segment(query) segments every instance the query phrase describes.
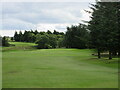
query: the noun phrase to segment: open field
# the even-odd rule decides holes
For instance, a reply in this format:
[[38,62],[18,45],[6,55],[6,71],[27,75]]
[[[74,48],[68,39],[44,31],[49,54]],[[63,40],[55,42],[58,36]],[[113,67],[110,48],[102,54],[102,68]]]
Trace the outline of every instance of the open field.
[[118,59],[114,58],[113,60],[109,60],[105,58],[101,59],[97,59],[97,58],[98,57],[90,55],[93,53],[92,50],[86,49],[43,49],[39,50],[33,48],[32,50],[22,49],[21,51],[21,48],[26,47],[31,47],[35,45],[36,44],[12,42],[17,46],[8,47],[4,47],[3,50],[7,50],[3,52],[3,79],[3,88],[117,88],[118,86],[118,62],[117,64]]

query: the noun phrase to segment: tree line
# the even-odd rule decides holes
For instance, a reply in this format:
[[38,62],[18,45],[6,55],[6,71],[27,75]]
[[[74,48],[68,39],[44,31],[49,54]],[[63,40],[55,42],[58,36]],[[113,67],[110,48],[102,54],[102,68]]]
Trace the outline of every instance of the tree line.
[[67,31],[65,33],[56,31],[55,29],[53,33],[52,32],[48,30],[47,32],[38,32],[37,30],[33,31],[34,30],[29,31],[25,31],[23,34],[20,30],[19,34],[18,32],[15,32],[15,34],[13,38],[11,39],[20,42],[33,42],[39,45],[36,47],[40,49],[45,48],[45,49],[54,48],[59,48],[63,47],[67,48],[71,48],[86,49],[84,48],[96,49],[98,54],[98,58],[101,58],[101,53],[106,52],[110,53],[109,54],[109,59],[112,59],[112,56],[120,56],[120,47],[119,49],[120,43],[120,19],[120,9],[119,11],[120,3],[118,2],[96,2],[96,4],[91,4],[92,13],[91,11],[86,11],[86,13],[91,13],[91,20],[87,22],[87,24],[72,25],[71,27],[66,27]]
[[36,29],[35,31],[31,30],[32,31],[25,31],[23,34],[20,30],[19,33],[16,31],[13,38],[11,39],[18,42],[32,42],[38,44],[37,48],[42,49],[47,49],[52,48],[61,47],[60,42],[60,40],[64,37],[64,33],[63,32],[59,32],[55,30],[54,30],[53,34],[49,29],[47,32],[38,32]]
[[67,27],[67,30],[65,34],[63,32],[59,32],[55,30],[54,30],[53,34],[52,32],[48,30],[47,32],[38,32],[37,30],[33,31],[34,30],[29,31],[25,31],[23,34],[20,30],[18,34],[18,32],[15,32],[14,37],[12,39],[18,42],[32,42],[38,44],[37,48],[42,49],[57,48],[57,47],[59,48],[63,47],[68,48],[76,48],[83,49],[88,48],[89,45],[88,44],[89,40],[88,42],[89,38],[89,31],[87,30],[87,26],[83,24],[79,24],[78,26],[76,25],[77,26],[72,25],[71,27]]

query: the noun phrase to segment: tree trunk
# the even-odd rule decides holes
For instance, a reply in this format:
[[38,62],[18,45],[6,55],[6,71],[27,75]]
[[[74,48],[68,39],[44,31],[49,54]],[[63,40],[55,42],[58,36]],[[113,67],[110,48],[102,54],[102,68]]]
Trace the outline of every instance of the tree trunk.
[[98,50],[98,57],[100,60],[101,57],[100,50]]
[[109,54],[109,60],[112,59],[112,54],[110,49]]

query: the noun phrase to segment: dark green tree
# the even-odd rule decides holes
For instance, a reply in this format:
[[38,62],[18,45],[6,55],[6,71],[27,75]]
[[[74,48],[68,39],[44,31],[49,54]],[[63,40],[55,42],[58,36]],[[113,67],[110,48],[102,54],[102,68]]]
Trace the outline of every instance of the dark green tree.
[[14,37],[11,37],[11,41],[15,40],[14,39]]
[[2,46],[6,46],[7,47],[11,45],[9,44],[7,38],[4,36],[2,39]]
[[63,38],[59,38],[58,41],[58,46],[59,48],[64,47],[65,47],[65,43],[64,36]]
[[82,49],[87,48],[88,39],[89,33],[87,30],[87,29],[86,25],[80,24],[78,26],[74,26],[72,25],[71,27],[67,27],[67,31],[65,35],[65,46],[68,48],[77,48]]
[[58,35],[60,33],[58,31],[54,30],[53,34]]
[[14,38],[15,41],[19,41],[19,33],[18,35],[17,31],[15,31]]
[[89,27],[91,39],[91,43],[93,46],[94,47],[97,49],[98,53],[98,58],[100,58],[100,52],[103,52],[104,50],[109,51],[109,59],[112,59],[112,53],[116,53],[117,46],[118,40],[117,41],[118,37],[117,39],[118,34],[117,36],[118,33],[117,24],[118,26],[117,22],[118,24],[117,18],[118,20],[117,14],[118,10],[116,6],[117,6],[117,3],[115,2],[97,2],[94,6],[93,3],[91,8],[93,11],[91,19],[89,22],[88,29]]
[[36,35],[39,33],[36,29],[33,33]]
[[52,32],[48,30],[47,33],[48,34],[52,34]]
[[23,35],[21,31],[19,31],[18,37],[20,42],[23,40]]
[[47,49],[52,48],[56,48],[57,42],[56,36],[51,34],[52,35],[47,34],[41,35],[39,34],[37,37],[37,41],[35,42],[39,45],[37,47],[40,49]]

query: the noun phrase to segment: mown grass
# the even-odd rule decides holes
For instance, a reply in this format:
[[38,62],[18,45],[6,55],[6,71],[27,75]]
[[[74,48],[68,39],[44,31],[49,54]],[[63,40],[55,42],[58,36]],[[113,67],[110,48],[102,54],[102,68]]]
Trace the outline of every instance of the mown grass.
[[[39,50],[35,49],[31,51],[17,50],[18,51],[9,50],[9,52],[3,52],[3,88],[117,88],[118,86],[118,60],[117,58],[112,59],[114,60],[109,60],[105,58],[99,59],[98,60],[96,56],[92,56],[92,50],[86,49],[43,49]],[[20,45],[21,47],[20,43],[18,43],[18,47]],[[34,46],[34,45],[35,44],[31,45]]]
[[9,42],[11,46],[9,47],[4,47],[2,48],[2,52],[8,51],[12,51],[25,50],[33,50],[37,48],[35,46],[37,45],[33,43],[19,42]]

